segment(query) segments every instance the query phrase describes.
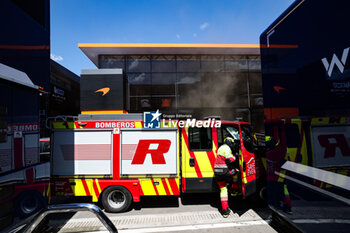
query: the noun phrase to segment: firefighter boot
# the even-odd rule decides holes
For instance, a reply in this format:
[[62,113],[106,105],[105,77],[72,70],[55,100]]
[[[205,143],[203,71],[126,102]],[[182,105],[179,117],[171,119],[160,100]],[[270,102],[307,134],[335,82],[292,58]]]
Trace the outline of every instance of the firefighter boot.
[[232,212],[232,211],[229,207],[221,211],[221,215],[225,218],[227,218]]

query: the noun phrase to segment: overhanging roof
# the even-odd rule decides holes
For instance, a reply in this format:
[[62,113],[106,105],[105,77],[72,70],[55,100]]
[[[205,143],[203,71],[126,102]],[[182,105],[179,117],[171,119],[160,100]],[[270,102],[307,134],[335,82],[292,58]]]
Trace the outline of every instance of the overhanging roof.
[[39,87],[33,84],[33,83],[26,73],[23,72],[19,70],[13,68],[4,64],[0,63],[0,79],[4,79],[9,81],[12,82],[20,84],[31,88],[38,89],[39,89]]
[[260,48],[258,44],[114,44],[95,44],[81,43],[77,45],[89,59],[98,67],[98,55],[143,55],[147,54],[152,55],[161,54],[168,55],[172,54],[174,55],[178,54],[185,55],[189,54],[194,55],[260,55]]

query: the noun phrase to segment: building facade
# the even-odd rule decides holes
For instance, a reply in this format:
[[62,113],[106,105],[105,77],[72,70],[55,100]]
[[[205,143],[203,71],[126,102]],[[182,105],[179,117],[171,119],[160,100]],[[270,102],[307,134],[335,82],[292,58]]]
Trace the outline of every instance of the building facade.
[[261,130],[263,117],[261,82],[260,51],[258,45],[225,45],[181,44],[79,44],[80,48],[99,69],[110,68],[122,68],[128,79],[129,91],[129,112],[140,112],[159,109],[164,114],[186,114],[198,119],[202,119],[207,116],[219,116],[223,119],[237,119],[251,122]]

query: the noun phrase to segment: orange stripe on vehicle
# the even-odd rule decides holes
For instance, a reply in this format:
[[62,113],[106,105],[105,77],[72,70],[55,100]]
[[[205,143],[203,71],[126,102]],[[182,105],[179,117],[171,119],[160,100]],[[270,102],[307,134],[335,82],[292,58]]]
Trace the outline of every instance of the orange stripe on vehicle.
[[159,195],[158,189],[157,188],[155,184],[154,185],[154,180],[152,177],[151,181],[157,196]]
[[49,50],[50,48],[50,46],[48,45],[0,45],[0,49],[4,49],[19,50]]
[[183,138],[184,138],[187,149],[190,155],[190,157],[195,159],[195,165],[194,167],[197,174],[197,177],[202,177],[202,175],[199,167],[198,162],[196,159],[195,153],[189,150],[189,144],[188,137],[187,133],[185,129],[182,129]]
[[165,179],[163,178],[161,179],[166,193],[166,195],[171,195],[170,191],[169,190],[168,185]]
[[179,189],[177,183],[175,179],[168,179],[170,186],[174,195],[179,195],[180,193],[179,194]]
[[91,196],[90,192],[85,179],[81,179],[83,186],[87,196]]

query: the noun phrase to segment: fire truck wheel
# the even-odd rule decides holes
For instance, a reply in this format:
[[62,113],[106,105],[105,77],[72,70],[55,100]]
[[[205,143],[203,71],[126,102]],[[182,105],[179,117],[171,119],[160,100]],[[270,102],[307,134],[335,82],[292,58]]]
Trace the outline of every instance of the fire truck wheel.
[[23,193],[17,198],[15,203],[16,207],[16,211],[19,217],[21,218],[25,218],[30,216],[42,209],[45,205],[45,201],[43,197],[39,192],[33,191],[28,191],[30,192],[25,192]]
[[109,187],[103,192],[102,197],[102,203],[104,207],[107,212],[114,212],[114,213],[126,211],[130,206],[132,202],[132,196],[130,192],[125,188],[121,186],[113,186]]

